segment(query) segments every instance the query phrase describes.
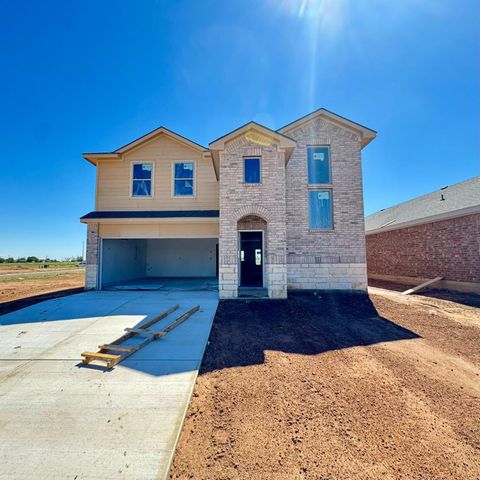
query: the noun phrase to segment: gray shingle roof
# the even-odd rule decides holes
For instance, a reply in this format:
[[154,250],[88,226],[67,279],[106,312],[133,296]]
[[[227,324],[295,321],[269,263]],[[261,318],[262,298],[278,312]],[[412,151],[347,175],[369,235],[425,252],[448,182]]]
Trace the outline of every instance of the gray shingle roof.
[[469,208],[480,207],[480,176],[476,176],[468,180],[449,186],[440,189],[397,205],[379,211],[365,218],[365,228],[367,233],[374,230],[376,231],[380,229],[391,230],[406,224],[425,223],[421,221],[433,217],[445,215],[450,216],[454,216],[455,212],[461,213],[460,211]]

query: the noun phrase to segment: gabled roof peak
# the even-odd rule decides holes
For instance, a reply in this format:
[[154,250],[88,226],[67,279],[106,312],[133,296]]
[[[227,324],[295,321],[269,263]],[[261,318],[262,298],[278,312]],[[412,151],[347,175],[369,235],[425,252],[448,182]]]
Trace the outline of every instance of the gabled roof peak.
[[161,126],[129,143],[115,150],[115,153],[124,153],[153,138],[161,134],[165,134],[179,141],[188,145],[197,150],[204,152],[208,150],[207,148],[177,133],[163,126]]
[[[278,142],[282,148],[286,149],[288,159],[292,149],[296,146],[296,141],[289,137],[287,133],[297,127],[318,117],[324,117],[331,121],[356,132],[361,136],[362,148],[377,136],[375,131],[355,122],[351,121],[324,108],[320,108],[284,126],[277,130],[273,130],[266,126],[254,121],[250,121],[234,130],[220,137],[209,144],[210,150],[215,157],[214,150],[221,150],[226,142],[251,130],[259,131],[261,134],[271,138]],[[111,152],[84,153],[83,157],[90,162],[95,165],[99,159],[111,159],[120,158],[125,153],[158,136],[164,134],[204,154],[209,155],[209,149],[163,126],[161,126]],[[253,141],[261,142],[261,138],[254,138]]]
[[182,143],[200,152],[208,152],[207,148],[163,126],[159,127],[111,152],[84,153],[83,157],[91,163],[96,164],[98,159],[104,158],[105,159],[121,158],[121,155],[162,134],[166,135],[181,143]]
[[277,131],[271,129],[257,122],[253,121],[250,121],[245,124],[239,127],[209,143],[210,150],[214,150],[219,148],[223,148],[223,145],[230,140],[243,134],[251,130],[257,130],[274,139],[280,142],[287,144],[292,147],[296,146],[296,141],[285,135]]
[[362,142],[362,147],[364,147],[376,137],[377,132],[358,123],[341,116],[322,107],[278,129],[277,132],[286,133],[318,117],[324,117],[333,122],[357,132],[360,134]]

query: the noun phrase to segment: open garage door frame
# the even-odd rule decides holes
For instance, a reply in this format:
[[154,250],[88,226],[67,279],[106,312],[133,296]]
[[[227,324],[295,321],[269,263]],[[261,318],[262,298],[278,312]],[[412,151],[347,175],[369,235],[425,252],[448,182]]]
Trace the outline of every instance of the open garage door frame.
[[209,238],[200,237],[196,238],[100,238],[99,253],[98,285],[100,290],[115,284],[131,280],[151,278],[210,278],[218,276],[218,237]]

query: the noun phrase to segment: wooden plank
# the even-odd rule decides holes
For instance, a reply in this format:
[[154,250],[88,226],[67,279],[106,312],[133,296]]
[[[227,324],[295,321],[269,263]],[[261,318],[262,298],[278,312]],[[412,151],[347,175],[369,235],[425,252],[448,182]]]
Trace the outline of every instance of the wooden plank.
[[116,360],[115,364],[118,363],[131,355],[137,351],[153,341],[154,341],[155,337],[153,336],[149,336],[141,342],[135,345],[132,350],[121,355],[117,361]]
[[167,333],[163,330],[159,331],[150,330],[139,328],[126,328],[125,331],[130,332],[132,332],[136,334],[143,334],[152,335],[156,338],[158,338],[165,335]]
[[[189,318],[201,308],[198,305],[189,310],[167,326],[164,330],[158,331],[147,330],[145,327],[153,325],[156,322],[164,318],[171,313],[179,308],[179,304],[175,306],[150,320],[141,326],[144,328],[126,328],[127,333],[110,344],[100,345],[100,352],[85,352],[81,354],[84,358],[83,363],[87,364],[94,360],[106,361],[108,369],[110,368],[161,336],[164,336]],[[130,347],[123,347],[116,345],[122,341],[131,338],[139,333],[149,335],[144,340]],[[117,346],[120,351],[125,351],[120,355],[116,355],[105,353],[106,351],[115,349]]]
[[[150,320],[140,326],[145,329],[157,322],[163,319],[175,311],[179,308],[179,304],[176,305],[158,315],[154,317]],[[110,345],[119,344],[132,337],[136,335],[136,334],[132,332],[128,332],[110,343]]]
[[155,323],[156,323],[175,311],[179,308],[179,304],[176,304],[176,305],[149,320],[141,325],[142,326],[140,327],[145,329],[151,326]]
[[427,281],[417,286],[402,292],[402,295],[408,295],[410,294],[418,291],[441,280],[444,278],[442,277],[437,277],[435,278]]
[[119,357],[120,355],[102,353],[100,352],[85,352],[80,355],[82,356],[92,358],[96,358],[106,360],[113,360]]
[[127,332],[135,334],[143,334],[154,335],[154,332],[152,331],[140,328],[125,328],[124,330]]
[[102,344],[104,345],[99,345],[99,349],[104,350],[109,350],[122,352],[126,352],[131,351],[133,347],[128,347],[120,346],[112,344]]
[[82,363],[87,364],[95,360],[103,361],[107,363],[107,368],[111,368],[117,363],[121,360],[121,355],[116,355],[99,352],[85,352],[81,354],[84,358]]
[[172,330],[185,321],[192,315],[197,312],[200,308],[199,304],[188,311],[178,318],[173,322],[166,327],[163,331],[166,333],[170,332]]

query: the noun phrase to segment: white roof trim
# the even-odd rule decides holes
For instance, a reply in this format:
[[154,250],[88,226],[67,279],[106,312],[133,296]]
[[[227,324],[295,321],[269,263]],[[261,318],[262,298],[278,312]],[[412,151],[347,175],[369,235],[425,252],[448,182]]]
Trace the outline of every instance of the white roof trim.
[[121,158],[121,155],[114,152],[110,153],[104,152],[106,153],[86,153],[82,154],[83,158],[85,159],[94,165],[97,165],[98,160],[103,159],[117,159]]

